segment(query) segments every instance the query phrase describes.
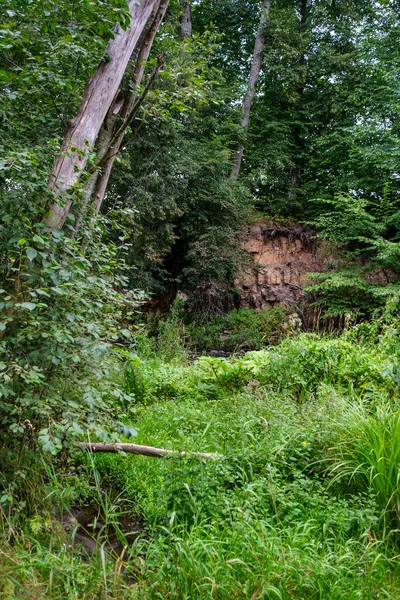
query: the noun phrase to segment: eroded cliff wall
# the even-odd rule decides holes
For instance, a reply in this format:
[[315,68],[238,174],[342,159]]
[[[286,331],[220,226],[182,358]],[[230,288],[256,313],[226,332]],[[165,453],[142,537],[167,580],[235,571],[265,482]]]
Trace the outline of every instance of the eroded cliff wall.
[[299,226],[286,226],[263,221],[250,227],[244,245],[251,256],[253,264],[240,274],[236,283],[242,292],[241,304],[247,306],[258,309],[269,308],[277,304],[291,305],[297,307],[307,301],[308,297],[304,289],[310,281],[308,273],[313,272],[319,272],[325,270],[327,261],[322,250],[322,242],[316,240],[312,233]]

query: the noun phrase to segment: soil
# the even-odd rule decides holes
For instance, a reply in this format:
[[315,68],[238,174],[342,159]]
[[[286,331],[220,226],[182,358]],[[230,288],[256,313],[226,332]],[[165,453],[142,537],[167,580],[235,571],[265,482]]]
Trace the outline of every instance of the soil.
[[250,227],[244,246],[252,257],[253,264],[239,275],[235,283],[241,291],[241,305],[259,310],[271,308],[277,304],[297,307],[310,300],[304,289],[310,282],[309,272],[320,272],[326,270],[328,262],[336,261],[334,257],[325,254],[322,250],[323,242],[316,239],[312,231],[303,228],[299,226],[288,227],[270,222],[262,222]]
[[74,507],[69,513],[62,516],[61,521],[64,527],[68,531],[73,532],[73,538],[75,546],[80,546],[92,553],[98,550],[99,546],[103,544],[106,551],[119,553],[123,547],[120,533],[122,533],[126,541],[132,540],[142,531],[144,525],[143,520],[139,517],[128,514],[121,514],[111,519],[111,523],[106,523],[99,508],[94,506]]

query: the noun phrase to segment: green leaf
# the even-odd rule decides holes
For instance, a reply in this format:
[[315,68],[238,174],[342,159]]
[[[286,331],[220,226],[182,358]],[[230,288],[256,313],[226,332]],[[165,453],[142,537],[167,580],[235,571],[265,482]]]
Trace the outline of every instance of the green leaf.
[[137,435],[137,431],[134,427],[125,425],[124,423],[120,422],[119,422],[117,426],[117,431],[122,434],[127,438],[136,437]]
[[30,261],[32,261],[36,258],[37,254],[37,253],[36,249],[32,248],[33,247],[28,247],[26,250],[27,257],[28,257]]
[[41,237],[35,234],[33,237],[33,241],[38,242],[36,243],[40,243],[44,245],[45,243],[44,239]]
[[55,446],[52,441],[48,441],[42,446],[42,450],[45,452],[48,452],[52,454],[56,454],[57,451]]
[[132,335],[130,331],[128,329],[124,328],[125,329],[121,329],[120,332],[126,339],[130,340],[132,339]]
[[73,422],[71,426],[71,428],[77,433],[75,434],[81,435],[85,432],[84,431],[76,422]]
[[42,295],[47,297],[51,297],[50,294],[48,294],[45,290],[41,289],[37,289],[35,290],[38,295]]
[[35,309],[37,305],[33,303],[29,302],[23,302],[19,305],[23,308],[27,309],[31,311]]

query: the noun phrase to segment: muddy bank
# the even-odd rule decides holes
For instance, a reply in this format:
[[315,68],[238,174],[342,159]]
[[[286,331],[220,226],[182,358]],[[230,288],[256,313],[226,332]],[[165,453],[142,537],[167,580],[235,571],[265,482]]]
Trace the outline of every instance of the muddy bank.
[[144,520],[140,517],[130,514],[130,512],[122,510],[105,518],[100,508],[92,505],[77,507],[72,508],[69,513],[64,513],[60,519],[63,526],[67,532],[72,534],[74,545],[82,548],[92,553],[98,550],[101,545],[104,545],[104,549],[108,552],[114,552],[119,553],[126,545],[132,543],[135,538],[143,531],[144,525]]

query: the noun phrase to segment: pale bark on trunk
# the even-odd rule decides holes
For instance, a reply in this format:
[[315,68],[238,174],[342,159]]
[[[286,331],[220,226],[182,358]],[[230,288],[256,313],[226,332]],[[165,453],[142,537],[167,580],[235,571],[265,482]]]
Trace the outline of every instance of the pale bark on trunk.
[[[137,95],[138,89],[142,81],[146,65],[155,36],[165,15],[170,0],[159,0],[154,12],[153,19],[135,51],[134,62],[134,70],[132,78],[132,86],[127,92],[122,93],[110,110],[98,138],[97,147],[97,162],[98,168],[91,178],[86,190],[83,211],[92,199],[95,213],[99,212],[107,187],[116,156],[120,150],[125,133],[145,98],[162,65],[163,56],[158,59],[156,67],[150,75],[145,88],[140,96]],[[76,232],[80,228],[83,217],[79,217],[76,227]]]
[[[256,88],[261,69],[263,52],[265,43],[265,33],[268,15],[270,8],[270,0],[263,0],[262,5],[260,19],[257,32],[252,60],[251,69],[246,93],[242,105],[242,112],[241,127],[246,131],[248,128],[252,103],[256,92]],[[237,179],[240,171],[244,150],[244,145],[242,142],[237,149],[235,158],[231,173],[231,179]]]
[[[128,5],[131,16],[130,26],[125,31],[117,24],[114,33],[114,37],[107,45],[104,56],[106,60],[102,62],[87,84],[77,115],[70,122],[59,154],[54,163],[48,186],[53,192],[56,199],[43,219],[44,224],[49,231],[55,231],[61,229],[71,208],[73,200],[73,187],[80,179],[88,160],[88,154],[94,149],[100,130],[118,99],[118,92],[129,61],[135,49],[143,37],[144,42],[140,47],[146,60],[161,20],[157,18],[160,6],[164,6],[163,16],[169,0],[141,0],[139,5],[136,0],[128,0]],[[145,50],[148,33],[143,34],[145,28],[150,20],[150,30],[154,33],[147,54]],[[86,185],[86,194],[96,192],[96,179],[90,178]],[[145,61],[136,63],[135,71],[136,75],[135,81],[138,81],[138,74],[142,77]],[[20,293],[17,282],[15,286],[17,299]],[[5,329],[0,332],[0,342],[6,333]],[[108,177],[111,170],[112,163],[109,167]],[[14,312],[12,307],[10,313]]]
[[197,457],[204,459],[220,458],[220,455],[213,453],[209,453],[178,451],[171,450],[149,446],[146,446],[129,443],[101,443],[77,442],[76,446],[90,451],[91,452],[104,452],[108,453],[123,452],[152,457],[160,458],[166,456]]
[[81,104],[75,117],[71,120],[59,154],[55,161],[49,183],[49,187],[58,196],[63,197],[64,203],[54,202],[45,218],[45,223],[50,230],[57,230],[62,227],[72,204],[72,198],[64,198],[78,180],[88,161],[88,155],[93,149],[101,127],[111,106],[117,94],[129,60],[142,32],[152,13],[158,0],[141,0],[139,5],[136,0],[129,0],[128,4],[131,16],[131,25],[125,31],[117,24],[114,37],[107,45],[104,60],[90,79],[85,90]]
[[183,13],[180,20],[180,39],[182,40],[190,38],[192,35],[192,13],[191,0],[185,1],[183,8]]
[[115,159],[120,150],[126,130],[131,124],[160,70],[165,56],[161,55],[158,60],[157,64],[150,76],[143,93],[136,102],[133,103],[123,122],[112,138],[107,152],[103,157],[100,164],[102,170],[98,174],[93,192],[93,202],[96,215],[100,210],[105,194]]
[[96,182],[93,198],[95,213],[99,212],[107,187],[114,161],[120,150],[126,130],[131,124],[148,93],[163,64],[164,55],[160,55],[156,66],[151,73],[143,93],[136,102],[132,103],[124,121],[114,135],[112,139],[107,153],[103,158],[101,163],[102,169]]
[[110,153],[110,147],[121,132],[126,129],[125,123],[135,109],[138,95],[138,89],[142,81],[146,65],[152,46],[155,37],[169,4],[169,0],[158,0],[155,12],[147,30],[135,50],[133,58],[134,67],[132,77],[132,84],[129,90],[121,93],[120,97],[112,108],[112,113],[110,117],[104,124],[104,129],[99,138],[100,142],[97,157],[98,164],[103,164],[105,156]]

